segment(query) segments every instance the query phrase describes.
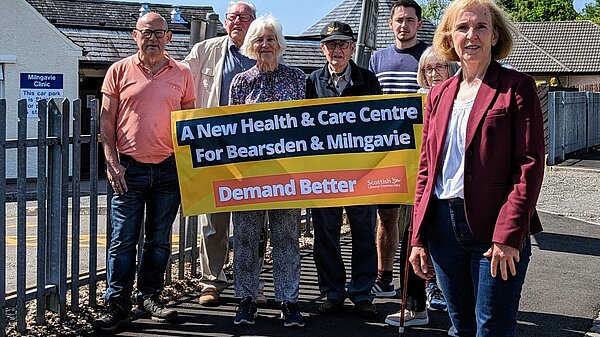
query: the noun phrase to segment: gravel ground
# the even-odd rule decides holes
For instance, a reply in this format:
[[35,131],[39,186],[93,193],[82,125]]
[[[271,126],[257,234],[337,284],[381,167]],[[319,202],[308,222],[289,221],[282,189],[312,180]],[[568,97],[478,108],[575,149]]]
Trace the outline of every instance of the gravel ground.
[[575,218],[594,223],[600,224],[600,171],[569,169],[548,169],[545,173],[543,186],[540,197],[538,201],[538,210]]
[[[538,201],[538,210],[575,218],[600,225],[600,171],[566,169],[553,169],[549,168],[545,173],[544,181],[540,197]],[[80,313],[68,312],[67,322],[60,322],[56,314],[46,313],[47,325],[34,325],[35,311],[35,302],[29,302],[27,306],[28,313],[27,320],[29,330],[25,333],[18,333],[15,329],[15,315],[14,308],[8,308],[6,317],[8,325],[7,336],[59,336],[64,337],[88,335],[91,331],[91,321],[100,314],[99,308],[89,308],[87,290],[84,286],[81,291]],[[163,298],[166,302],[170,302],[186,294],[199,294],[198,281],[191,277],[188,269],[187,276],[184,280],[176,280],[170,285],[165,287]],[[312,249],[312,238],[301,238],[301,245],[303,249]],[[98,294],[104,294],[105,282],[98,282]],[[231,263],[227,267],[228,277],[231,277]],[[176,265],[173,265],[173,275],[177,274]],[[270,262],[270,256],[267,252],[266,264]],[[103,303],[103,299],[99,295],[97,303]],[[348,232],[348,228],[344,227],[343,232]]]

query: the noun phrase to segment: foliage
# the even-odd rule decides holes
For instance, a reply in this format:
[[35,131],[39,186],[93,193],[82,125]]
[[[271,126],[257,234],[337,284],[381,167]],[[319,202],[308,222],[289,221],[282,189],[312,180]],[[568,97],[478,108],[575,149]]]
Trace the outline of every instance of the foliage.
[[519,1],[517,0],[498,0],[497,3],[505,10],[509,13],[516,11],[516,5],[515,1]]
[[[514,10],[509,12],[514,20],[523,22],[558,21],[574,20],[579,16],[574,8],[572,0],[514,0]],[[503,1],[507,3],[512,1]]]
[[423,11],[422,16],[430,21],[436,26],[439,22],[445,9],[449,5],[450,0],[428,0],[422,4],[422,9]]
[[600,0],[596,0],[595,2],[586,4],[584,8],[582,10],[580,18],[586,20],[590,20],[594,22],[599,25],[600,25]]
[[[572,0],[496,0],[499,5],[516,21],[526,22],[539,21],[559,21],[574,20],[578,18],[588,19],[598,23],[600,20],[600,0],[595,0],[595,3],[586,5],[580,17],[574,8]],[[422,0],[423,17],[429,20],[434,24],[437,25],[445,9],[451,0]]]

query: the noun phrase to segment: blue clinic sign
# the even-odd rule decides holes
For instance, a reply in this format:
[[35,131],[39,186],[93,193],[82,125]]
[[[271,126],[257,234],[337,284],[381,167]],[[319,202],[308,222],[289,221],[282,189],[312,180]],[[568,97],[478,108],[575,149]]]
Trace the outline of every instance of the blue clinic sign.
[[27,99],[28,117],[38,117],[37,105],[37,101],[41,99],[64,98],[63,74],[53,74],[31,73],[20,73],[20,94],[22,99]]

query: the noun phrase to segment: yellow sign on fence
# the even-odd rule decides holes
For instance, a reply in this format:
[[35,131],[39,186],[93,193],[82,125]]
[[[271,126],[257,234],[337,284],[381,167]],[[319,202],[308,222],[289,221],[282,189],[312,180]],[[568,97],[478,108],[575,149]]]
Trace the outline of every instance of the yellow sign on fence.
[[243,210],[300,208],[377,204],[410,204],[413,200],[420,151],[423,119],[423,94],[347,97],[266,103],[177,111],[172,114],[173,139],[184,213],[188,215]]

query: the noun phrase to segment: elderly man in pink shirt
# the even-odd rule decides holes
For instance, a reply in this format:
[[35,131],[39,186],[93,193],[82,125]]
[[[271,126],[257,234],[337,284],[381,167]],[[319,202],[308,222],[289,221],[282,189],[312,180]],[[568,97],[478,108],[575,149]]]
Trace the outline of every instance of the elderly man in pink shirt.
[[177,312],[164,307],[158,300],[163,287],[164,275],[170,253],[170,240],[171,228],[180,204],[180,197],[171,135],[170,118],[172,111],[193,108],[195,104],[195,92],[191,73],[188,67],[172,59],[164,50],[172,37],[165,19],[157,13],[151,12],[138,19],[133,35],[138,47],[138,53],[115,63],[109,68],[102,87],[101,136],[107,167],[107,178],[115,193],[111,200],[111,239],[108,250],[107,273],[106,312],[92,323],[96,330],[111,332],[128,323],[132,305],[131,300],[136,269],[136,250],[142,225],[144,229],[143,247],[138,269],[136,300],[138,313],[160,322],[172,321],[177,318]]

